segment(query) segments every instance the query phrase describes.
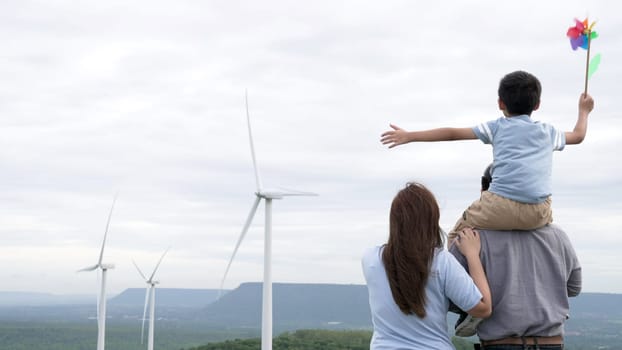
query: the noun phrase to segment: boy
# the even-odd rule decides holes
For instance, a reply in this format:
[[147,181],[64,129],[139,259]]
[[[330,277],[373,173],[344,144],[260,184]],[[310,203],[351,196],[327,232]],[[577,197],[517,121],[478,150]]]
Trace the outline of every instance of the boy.
[[544,226],[552,222],[551,198],[552,151],[561,150],[568,144],[580,144],[586,136],[588,116],[594,106],[593,98],[587,94],[580,95],[578,119],[573,131],[563,133],[550,125],[530,120],[531,113],[539,108],[541,91],[541,85],[537,78],[531,74],[523,71],[517,71],[508,74],[501,79],[498,90],[498,106],[505,116],[496,120],[490,121],[471,128],[443,128],[409,132],[391,124],[392,130],[382,133],[381,142],[390,148],[410,142],[433,141],[447,141],[477,139],[493,146],[493,164],[492,168],[493,180],[488,190],[482,192],[480,199],[474,202],[463,214],[449,234],[448,247],[462,228],[467,227],[495,230],[529,230]]

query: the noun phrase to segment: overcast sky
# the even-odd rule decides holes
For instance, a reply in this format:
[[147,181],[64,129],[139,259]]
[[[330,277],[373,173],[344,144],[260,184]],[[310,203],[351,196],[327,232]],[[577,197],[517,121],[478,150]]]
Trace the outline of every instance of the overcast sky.
[[[255,185],[244,111],[244,93],[247,89],[257,160],[264,185],[317,192],[318,197],[295,197],[273,202],[273,277],[276,282],[363,284],[359,258],[365,248],[385,242],[388,234],[388,210],[394,194],[408,181],[421,181],[435,193],[442,210],[441,225],[448,230],[460,214],[478,195],[479,176],[492,157],[491,147],[478,141],[405,145],[389,150],[378,141],[391,122],[410,130],[445,126],[468,127],[502,116],[496,106],[498,80],[506,73],[520,69],[536,74],[543,84],[542,105],[532,117],[570,131],[576,122],[578,98],[583,88],[585,51],[573,52],[565,33],[575,17],[596,19],[600,37],[593,42],[593,53],[602,53],[602,65],[589,84],[596,106],[590,118],[586,142],[554,155],[554,220],[569,233],[583,265],[584,291],[622,293],[622,237],[619,228],[622,217],[622,167],[619,159],[622,43],[622,4],[610,1],[273,1],[114,1],[1,1],[0,10],[0,290],[84,294],[97,291],[97,274],[74,271],[96,263],[113,194],[119,193],[112,219],[104,260],[117,266],[108,274],[109,295],[144,284],[132,264],[132,258],[149,274],[165,248],[172,246],[157,274],[163,288],[217,288],[254,198]],[[262,279],[263,204],[232,266],[225,288]]]

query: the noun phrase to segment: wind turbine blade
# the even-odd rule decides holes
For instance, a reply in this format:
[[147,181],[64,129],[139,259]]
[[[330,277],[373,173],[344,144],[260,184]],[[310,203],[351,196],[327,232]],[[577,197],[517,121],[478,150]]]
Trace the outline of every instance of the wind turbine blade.
[[280,194],[282,196],[318,196],[318,194],[311,192],[297,190],[284,188],[281,188],[276,191],[281,191]]
[[88,267],[78,270],[77,272],[92,271],[98,268],[100,266],[98,265],[95,265]]
[[105,233],[102,245],[98,262],[98,265],[101,265],[102,263],[103,256],[106,240],[109,227],[113,210],[118,196],[118,192],[117,192],[114,197],[112,205],[109,214],[108,219],[106,224]]
[[169,251],[170,247],[166,249],[166,250],[162,255],[154,269],[152,274],[151,275],[148,281],[151,282],[152,282],[154,276],[162,261],[164,257],[167,253]]
[[248,216],[239,238],[226,268],[220,287],[220,291],[222,291],[228,273],[233,260],[252,222],[254,216],[257,210],[259,204],[261,200],[261,197],[257,196],[251,209]]
[[149,302],[149,287],[147,287],[146,290],[145,298],[144,309],[142,320],[141,337],[141,344],[143,344],[144,338],[144,331],[145,321],[147,309]]
[[138,272],[145,281],[147,281],[147,279],[141,270],[133,259],[132,260],[132,261]]
[[246,108],[247,124],[249,136],[250,145],[252,158],[254,168],[257,190],[257,192],[261,191],[262,185],[257,166],[256,161],[254,146],[254,142],[253,141],[251,128],[250,121],[249,109],[248,104],[248,94],[246,90],[245,93],[245,102]]
[[318,194],[310,192],[296,192],[294,193],[290,192],[289,192],[281,194],[284,196],[318,196]]

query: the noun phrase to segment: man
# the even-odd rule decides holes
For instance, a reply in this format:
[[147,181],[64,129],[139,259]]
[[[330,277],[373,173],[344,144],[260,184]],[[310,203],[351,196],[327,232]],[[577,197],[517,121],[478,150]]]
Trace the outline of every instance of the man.
[[[481,260],[487,275],[492,295],[492,315],[481,322],[476,330],[481,343],[476,345],[476,349],[497,350],[508,349],[507,345],[522,345],[522,349],[563,349],[564,322],[568,318],[569,308],[568,298],[579,294],[581,290],[581,268],[575,252],[568,237],[562,229],[552,224],[530,231],[501,231],[479,230],[481,242]],[[466,269],[466,260],[454,245],[449,250]],[[482,179],[482,186],[487,186],[492,179],[485,175]],[[486,169],[489,176],[491,169]]]

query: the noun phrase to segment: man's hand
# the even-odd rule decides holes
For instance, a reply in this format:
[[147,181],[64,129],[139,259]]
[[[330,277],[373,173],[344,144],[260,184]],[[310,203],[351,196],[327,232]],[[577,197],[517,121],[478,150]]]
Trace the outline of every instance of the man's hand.
[[407,131],[395,125],[391,124],[390,123],[390,127],[394,130],[385,131],[381,136],[381,140],[382,144],[388,144],[390,148],[409,142],[407,134]]

